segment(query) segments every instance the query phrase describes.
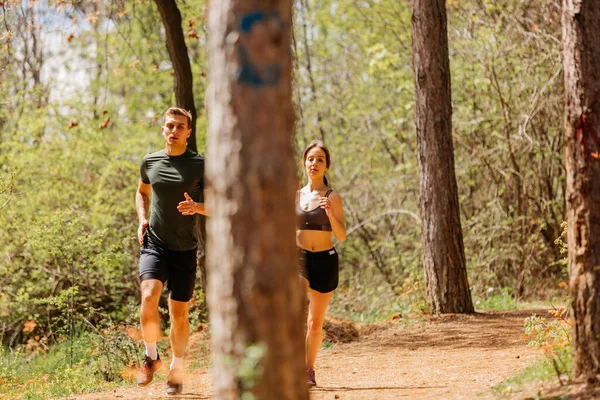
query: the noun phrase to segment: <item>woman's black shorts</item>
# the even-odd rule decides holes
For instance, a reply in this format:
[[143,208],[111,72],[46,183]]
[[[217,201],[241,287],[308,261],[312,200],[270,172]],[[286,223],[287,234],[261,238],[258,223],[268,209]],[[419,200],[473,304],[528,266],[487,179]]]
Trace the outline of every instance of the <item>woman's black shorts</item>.
[[322,293],[327,293],[337,289],[339,278],[339,266],[338,255],[335,249],[333,248],[329,250],[318,252],[312,252],[299,248],[298,253],[300,268],[300,275],[308,280],[310,288]]
[[148,230],[144,238],[144,242],[140,250],[140,280],[156,279],[167,285],[170,299],[183,302],[188,302],[192,297],[195,284],[197,264],[196,263],[196,250],[182,251],[171,250],[160,245],[157,241],[152,239],[152,235]]

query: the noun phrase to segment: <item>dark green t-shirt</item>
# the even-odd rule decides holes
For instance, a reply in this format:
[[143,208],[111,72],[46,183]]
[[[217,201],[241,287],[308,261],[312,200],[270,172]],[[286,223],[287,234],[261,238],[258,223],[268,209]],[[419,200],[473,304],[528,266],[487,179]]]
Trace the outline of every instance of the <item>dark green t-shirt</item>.
[[203,191],[204,157],[188,149],[180,156],[170,156],[163,150],[143,156],[140,171],[142,182],[151,185],[152,189],[149,231],[162,245],[171,250],[182,251],[192,250],[197,247],[197,239],[194,230],[197,214],[193,216],[186,216],[177,211],[177,206],[180,202],[185,200],[184,194],[186,191],[195,202],[203,202]]

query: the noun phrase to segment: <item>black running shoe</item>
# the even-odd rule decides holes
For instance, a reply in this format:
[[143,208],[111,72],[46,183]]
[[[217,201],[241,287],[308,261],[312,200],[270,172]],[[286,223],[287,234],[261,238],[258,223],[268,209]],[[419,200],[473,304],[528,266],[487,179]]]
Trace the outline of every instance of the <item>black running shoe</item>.
[[183,378],[183,371],[180,369],[175,369],[170,371],[169,376],[167,381],[166,394],[169,395],[176,395],[182,393],[183,386],[182,382]]

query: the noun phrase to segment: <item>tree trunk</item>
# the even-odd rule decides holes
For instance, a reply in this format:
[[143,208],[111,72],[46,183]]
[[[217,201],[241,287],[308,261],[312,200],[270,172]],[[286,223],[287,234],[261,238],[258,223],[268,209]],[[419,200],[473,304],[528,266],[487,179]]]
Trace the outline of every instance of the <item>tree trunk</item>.
[[470,313],[474,312],[467,276],[459,209],[453,150],[451,118],[452,114],[445,0],[413,0],[412,23],[414,76],[416,101],[416,119],[420,181],[420,209],[422,221],[422,237],[425,275],[428,295],[435,313]]
[[194,99],[193,88],[193,77],[182,27],[182,19],[181,14],[176,4],[175,0],[155,0],[165,29],[167,46],[174,71],[174,89],[176,100],[176,106],[188,110],[192,115],[192,133],[188,140],[187,147],[195,152],[197,151],[196,136],[196,120],[197,116]]
[[600,117],[600,21],[600,3],[596,0],[563,0],[563,12],[562,17],[564,56],[564,76],[566,100],[565,109],[565,138],[566,150],[565,159],[567,176],[566,207],[568,226],[568,266],[570,277],[570,294],[572,302],[574,373],[575,377],[595,382],[600,371],[600,184]]
[[297,187],[296,170],[292,147],[293,108],[291,98],[291,56],[292,0],[224,0],[211,2],[209,13],[209,56],[210,84],[207,95],[210,127],[206,173],[208,183],[207,204],[211,214],[208,223],[208,298],[213,346],[214,391],[216,399],[238,399],[245,392],[253,394],[255,399],[308,399],[304,366],[303,315],[303,298],[299,284],[295,237],[294,194]]

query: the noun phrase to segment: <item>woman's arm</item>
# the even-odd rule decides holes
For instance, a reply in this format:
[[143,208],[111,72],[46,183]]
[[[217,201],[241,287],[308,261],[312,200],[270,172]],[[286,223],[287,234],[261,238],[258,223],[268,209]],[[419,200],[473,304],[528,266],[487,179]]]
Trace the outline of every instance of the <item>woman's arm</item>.
[[332,227],[332,231],[335,237],[341,242],[346,239],[346,231],[344,219],[343,206],[341,197],[338,193],[334,191],[330,195],[329,197],[322,197],[321,200],[320,205],[324,208],[329,219]]

